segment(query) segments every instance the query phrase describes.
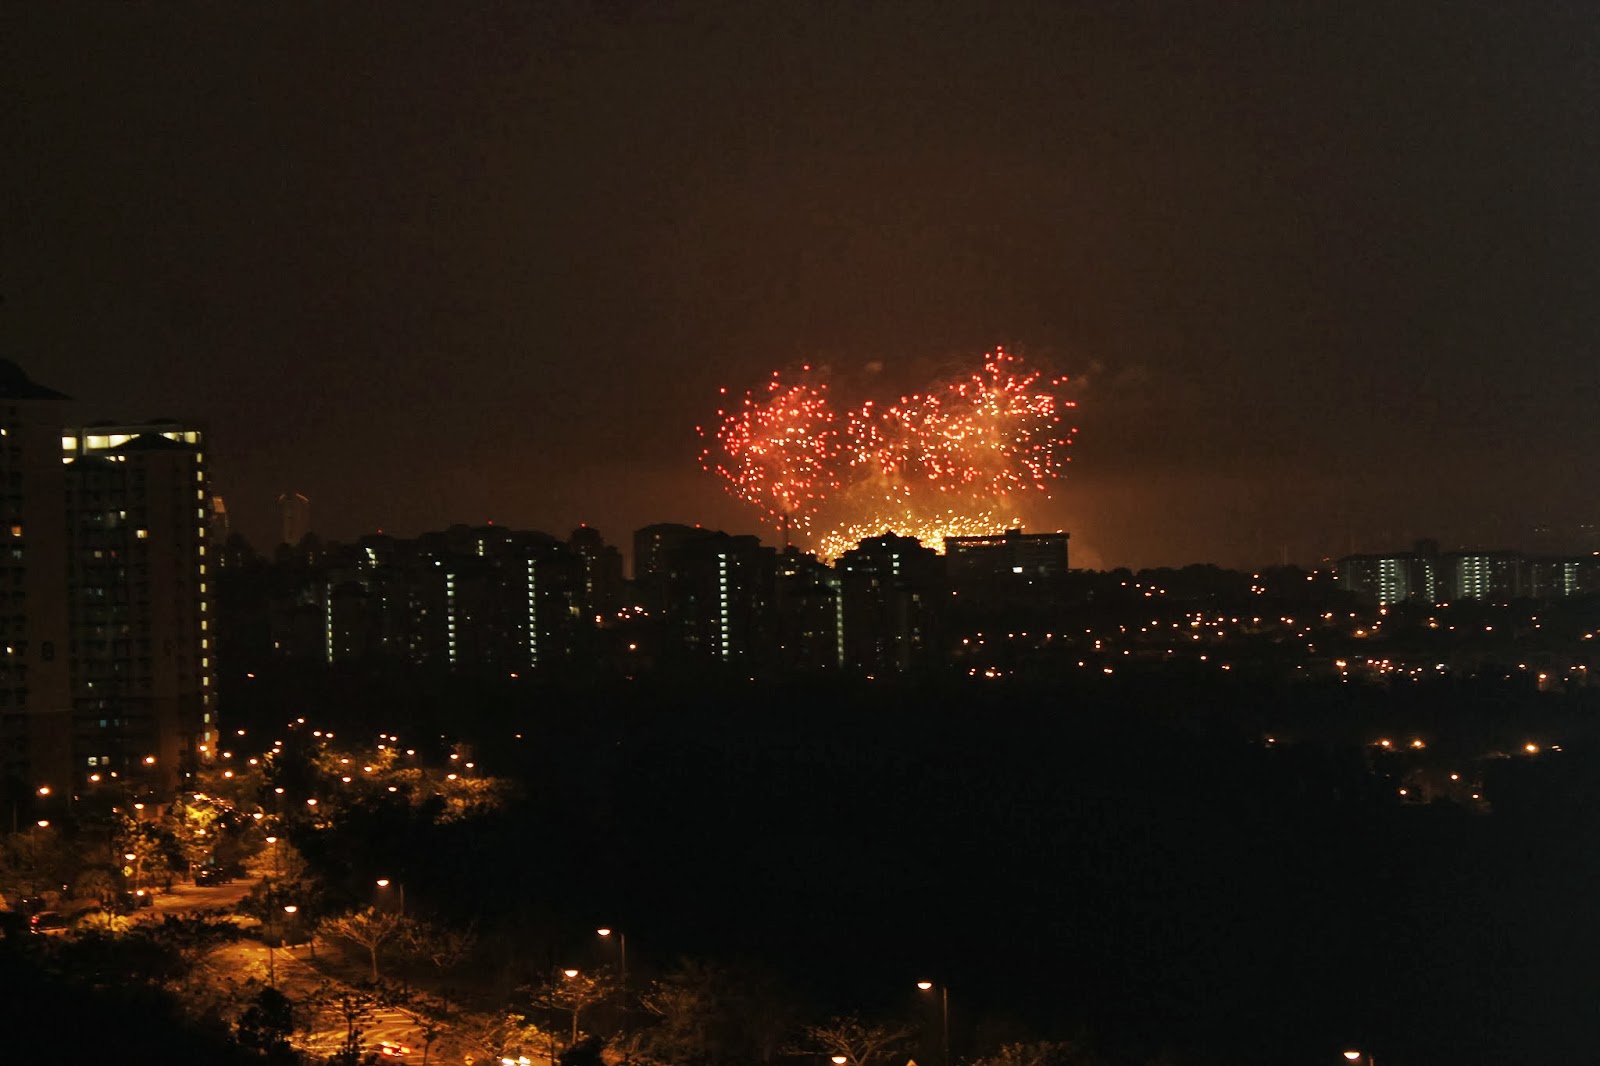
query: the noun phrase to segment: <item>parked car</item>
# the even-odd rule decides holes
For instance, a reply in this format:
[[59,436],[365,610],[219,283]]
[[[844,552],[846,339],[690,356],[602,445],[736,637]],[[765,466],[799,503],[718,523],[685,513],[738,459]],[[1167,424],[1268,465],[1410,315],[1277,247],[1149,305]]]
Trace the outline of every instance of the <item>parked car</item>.
[[225,884],[231,879],[220,869],[209,867],[197,871],[194,876],[194,882],[196,886],[205,886]]
[[59,911],[42,911],[30,917],[30,927],[32,932],[38,934],[60,934],[65,932],[68,927],[66,919]]

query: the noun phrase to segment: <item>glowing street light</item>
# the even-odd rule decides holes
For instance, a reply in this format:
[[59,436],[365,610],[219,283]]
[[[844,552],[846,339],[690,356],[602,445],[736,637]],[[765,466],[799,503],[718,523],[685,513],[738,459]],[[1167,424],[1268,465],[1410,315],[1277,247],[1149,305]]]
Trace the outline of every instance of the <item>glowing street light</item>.
[[619,984],[624,993],[626,992],[627,971],[626,966],[626,941],[625,934],[619,930],[614,930],[608,927],[601,927],[596,930],[597,935],[603,938],[610,938],[615,932],[619,949]]
[[1343,1057],[1348,1061],[1354,1063],[1359,1063],[1364,1061],[1365,1066],[1375,1066],[1375,1059],[1370,1053],[1366,1053],[1360,1050],[1351,1049],[1343,1052]]
[[930,980],[922,980],[917,982],[917,989],[926,992],[931,992],[937,987],[940,996],[942,1031],[943,1066],[950,1066],[950,1036],[948,1002],[948,987],[941,985],[937,986]]
[[562,971],[564,976],[569,979],[578,977],[579,971],[574,968],[569,968]]
[[[403,917],[405,911],[405,895],[403,882],[394,882],[398,890],[399,912]],[[379,889],[387,889],[391,884],[391,880],[385,877],[377,879],[375,883]]]

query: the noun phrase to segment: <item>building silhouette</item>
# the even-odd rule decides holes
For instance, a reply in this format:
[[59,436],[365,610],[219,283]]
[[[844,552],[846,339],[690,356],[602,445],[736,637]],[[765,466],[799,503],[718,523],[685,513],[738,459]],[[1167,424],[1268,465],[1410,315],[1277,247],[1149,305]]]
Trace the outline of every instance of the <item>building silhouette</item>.
[[311,531],[311,503],[308,497],[298,492],[289,492],[280,495],[277,499],[280,515],[280,543],[293,547],[298,546]]
[[13,800],[35,796],[40,787],[60,792],[70,787],[72,694],[70,621],[66,585],[67,557],[67,517],[61,448],[67,396],[33,383],[15,363],[0,360],[0,475],[4,486],[1,566],[6,573],[0,596],[0,769]]

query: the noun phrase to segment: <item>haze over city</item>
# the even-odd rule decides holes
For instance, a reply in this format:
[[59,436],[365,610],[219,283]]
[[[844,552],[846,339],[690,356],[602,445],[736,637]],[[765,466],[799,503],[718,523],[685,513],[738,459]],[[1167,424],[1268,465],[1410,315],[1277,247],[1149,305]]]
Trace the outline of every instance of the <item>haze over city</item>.
[[904,5],[241,5],[201,9],[67,4],[14,6],[1,15],[6,91],[0,346],[31,375],[78,399],[82,418],[199,417],[214,434],[214,485],[251,542],[271,546],[279,492],[307,493],[320,535],[345,540],[379,528],[408,535],[458,520],[564,532],[585,521],[617,539],[654,520],[756,532],[755,516],[698,469],[695,427],[712,419],[721,386],[738,392],[807,362],[891,393],[912,389],[1001,345],[1068,381],[1080,431],[1068,475],[1023,515],[1032,529],[1070,529],[1082,565],[1302,562],[1434,536],[1447,546],[1528,546],[1536,526],[1571,548],[1596,518],[1592,456],[1600,440],[1594,359],[1598,164],[1591,11],[1583,4]]

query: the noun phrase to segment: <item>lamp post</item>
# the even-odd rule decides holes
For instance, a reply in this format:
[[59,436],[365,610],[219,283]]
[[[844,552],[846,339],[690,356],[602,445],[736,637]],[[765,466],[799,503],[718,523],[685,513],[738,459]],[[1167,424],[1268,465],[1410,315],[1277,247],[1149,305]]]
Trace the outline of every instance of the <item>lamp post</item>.
[[943,1066],[950,1066],[951,1061],[950,1052],[950,1036],[948,1002],[948,988],[944,985],[937,985],[928,979],[917,982],[918,989],[925,992],[933,991],[936,987],[939,993],[941,1010]]
[[621,990],[625,995],[627,983],[626,954],[626,940],[624,932],[606,927],[596,929],[597,935],[603,938],[608,938],[615,933],[619,949],[619,985]]
[[[405,913],[405,894],[403,882],[394,882],[398,890],[399,912],[402,917]],[[379,878],[375,883],[379,889],[385,889],[389,887],[391,883],[390,878]]]
[[268,891],[266,901],[267,927],[267,935],[265,941],[267,951],[269,968],[269,987],[275,989],[275,950],[273,942],[275,931],[276,892],[275,887]]
[[1351,1063],[1364,1064],[1364,1066],[1375,1066],[1375,1058],[1368,1052],[1364,1052],[1357,1049],[1343,1051],[1343,1057]]

